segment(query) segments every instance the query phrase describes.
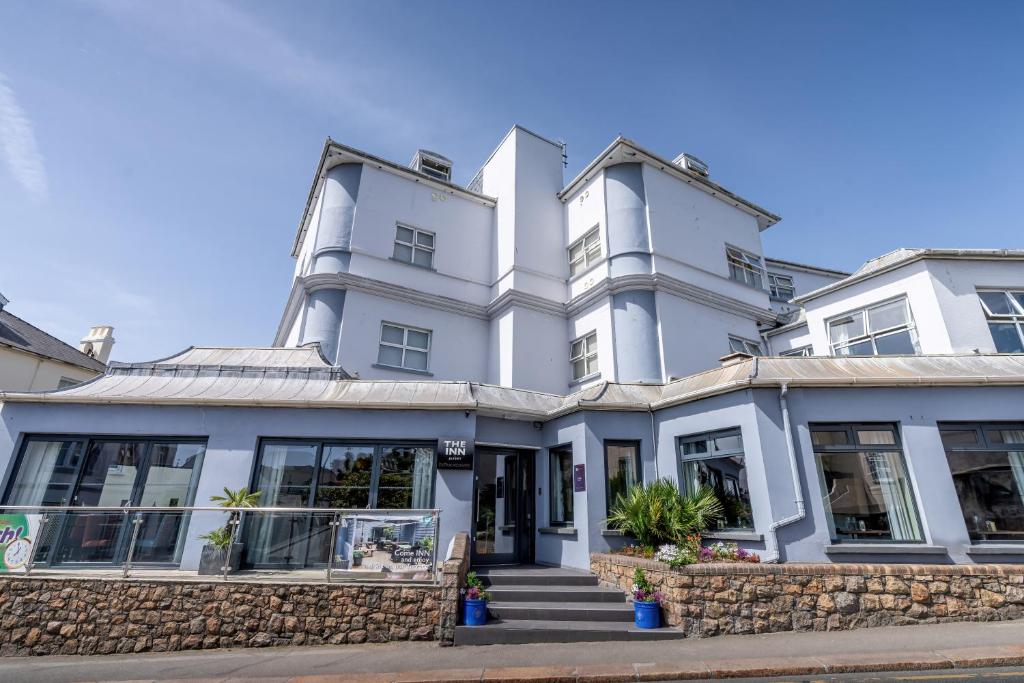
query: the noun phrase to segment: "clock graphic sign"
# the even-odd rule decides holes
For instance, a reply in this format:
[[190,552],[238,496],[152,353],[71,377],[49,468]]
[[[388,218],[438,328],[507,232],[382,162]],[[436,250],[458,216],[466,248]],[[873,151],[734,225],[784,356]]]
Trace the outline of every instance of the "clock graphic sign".
[[37,535],[42,515],[34,514],[13,514],[11,515],[0,515],[0,573],[15,572],[24,572],[29,562],[32,558],[33,542]]

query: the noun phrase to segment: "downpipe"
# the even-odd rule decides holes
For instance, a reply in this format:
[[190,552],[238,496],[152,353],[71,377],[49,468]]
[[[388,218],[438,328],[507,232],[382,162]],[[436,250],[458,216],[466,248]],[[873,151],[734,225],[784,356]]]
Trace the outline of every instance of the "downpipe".
[[769,527],[766,539],[766,554],[762,561],[766,563],[775,563],[779,561],[780,554],[778,544],[777,529],[789,525],[804,519],[806,515],[805,505],[798,467],[795,445],[791,428],[787,399],[788,389],[788,384],[782,383],[780,390],[779,399],[789,463],[795,495],[796,513],[787,517],[773,522]]

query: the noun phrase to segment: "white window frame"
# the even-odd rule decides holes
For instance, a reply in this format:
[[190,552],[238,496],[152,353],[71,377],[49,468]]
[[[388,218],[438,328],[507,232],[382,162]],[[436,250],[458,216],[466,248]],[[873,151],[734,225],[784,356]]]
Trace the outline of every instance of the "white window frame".
[[[596,330],[593,330],[571,341],[569,345],[569,353],[570,371],[574,382],[580,382],[600,374],[598,363],[598,347]],[[580,361],[584,362],[584,372],[581,376],[576,374],[575,364]],[[590,370],[592,363],[595,369]],[[575,347],[579,345],[578,353]]]
[[[1005,289],[986,288],[977,290],[979,297],[979,301],[985,314],[991,336],[991,324],[1011,324],[1015,326],[1020,342],[1024,346],[1024,306],[1021,302],[1024,298],[1024,288],[1013,288]],[[1009,301],[1011,313],[993,313],[980,295],[984,293],[997,293],[1002,294]],[[1015,353],[1000,351],[996,348],[997,353]],[[992,335],[994,345],[997,339]]]
[[[382,321],[380,326],[377,366],[427,374],[429,373],[431,349],[432,345],[432,334],[431,330],[388,321]],[[402,365],[397,365],[383,362],[381,358],[381,347],[399,348],[402,352]],[[406,365],[406,352],[411,351],[427,353],[426,367],[422,369]],[[394,342],[385,341],[383,336],[385,326],[403,330],[403,342],[399,344]],[[409,331],[427,334],[427,345],[425,349],[408,344]]]
[[[602,250],[601,237],[598,225],[590,229],[582,236],[570,244],[567,250],[570,277],[575,277],[602,259]],[[574,251],[579,252],[574,255]]]
[[[683,493],[689,495],[696,493],[692,482],[686,475],[686,465],[691,462],[710,461],[734,457],[743,458],[743,468],[746,469],[746,458],[741,427],[734,427],[676,438],[677,459],[677,480]],[[717,531],[755,532],[756,526],[753,519],[753,504],[750,487],[750,473],[748,469],[748,486],[746,492],[747,502],[751,505],[750,515],[752,523],[748,526],[723,526],[717,529],[712,528],[707,531],[712,534]],[[719,448],[719,439],[735,437],[740,441],[737,447]],[[685,453],[687,444],[705,443],[704,452]],[[737,495],[739,490],[737,481]]]
[[[795,289],[793,277],[785,274],[768,271],[767,276],[770,296],[774,299],[789,301],[795,296]],[[782,293],[783,290],[789,293]]]
[[[729,349],[729,353],[745,353],[754,356],[764,356],[764,351],[762,345],[758,342],[734,335],[728,335]],[[736,348],[737,345],[741,348]]]
[[761,257],[745,250],[726,244],[727,263],[729,270],[729,278],[740,283],[759,290],[764,290],[767,272]]
[[808,357],[813,355],[811,345],[805,345],[803,346],[794,348],[783,351],[780,351],[778,355],[784,357]]
[[[846,348],[867,341],[871,341],[872,351],[871,356],[860,356],[865,357],[879,356],[876,339],[905,331],[908,331],[915,349],[914,355],[920,355],[921,351],[919,339],[913,314],[907,296],[900,296],[860,307],[830,318],[825,321],[826,329],[829,340],[829,347],[831,356],[846,356],[850,355],[837,353],[839,349]],[[906,323],[877,330],[870,329],[870,311],[879,308],[901,301],[904,305],[906,314]],[[864,333],[843,341],[834,341],[832,337],[832,324],[844,318],[859,315],[863,316]]]
[[[397,222],[392,259],[399,262],[430,270],[434,270],[434,256],[436,248],[436,233],[418,228],[409,224]],[[429,254],[430,264],[425,265],[415,262],[417,252]],[[410,248],[410,259],[407,260],[398,256],[397,249],[399,245]],[[400,239],[399,234],[402,229],[412,231],[413,235],[411,242]],[[421,243],[420,235],[429,237],[430,246]]]

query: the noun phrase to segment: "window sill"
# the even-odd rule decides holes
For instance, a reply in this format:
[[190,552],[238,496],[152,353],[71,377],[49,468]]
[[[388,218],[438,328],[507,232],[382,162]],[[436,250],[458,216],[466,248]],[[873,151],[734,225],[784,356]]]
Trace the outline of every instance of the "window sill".
[[424,270],[434,272],[438,272],[434,266],[424,266],[413,262],[401,260],[391,256],[387,260],[400,264],[410,266]]
[[737,541],[760,542],[764,540],[763,535],[755,532],[722,530],[723,531],[707,532],[703,533],[701,537],[705,538],[719,540]]
[[843,555],[847,554],[876,555],[917,554],[928,555],[947,555],[947,548],[942,546],[923,544],[889,543],[841,543],[825,546],[825,553],[829,555]]
[[574,387],[593,380],[601,378],[601,372],[595,372],[580,378],[571,381],[568,386],[570,387]]
[[395,371],[408,373],[431,377],[434,377],[433,373],[427,371],[388,365],[379,363],[373,363],[372,367],[379,369]]
[[577,531],[575,527],[565,526],[567,527],[542,527],[538,529],[539,534],[552,535],[577,536]]
[[601,531],[601,535],[607,537],[622,537],[631,536],[622,530],[616,529],[605,529]]
[[967,551],[967,555],[1024,555],[1024,543],[1020,544],[1007,543],[1005,544],[996,544],[973,545]]

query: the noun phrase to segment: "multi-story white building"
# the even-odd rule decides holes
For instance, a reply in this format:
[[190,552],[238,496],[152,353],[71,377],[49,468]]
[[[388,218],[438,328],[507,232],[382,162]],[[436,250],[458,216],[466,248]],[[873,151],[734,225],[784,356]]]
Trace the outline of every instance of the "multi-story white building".
[[[672,162],[620,137],[565,184],[562,146],[518,126],[511,129],[466,188],[452,182],[452,161],[422,149],[406,167],[327,140],[294,239],[295,275],[272,349],[191,349],[159,362],[115,366],[94,382],[62,392],[0,394],[0,456],[5,504],[37,505],[77,499],[85,482],[92,500],[108,484],[91,464],[101,458],[139,459],[126,505],[154,478],[168,477],[168,497],[181,505],[201,503],[227,486],[262,490],[270,503],[289,499],[315,510],[323,488],[356,488],[362,505],[382,503],[381,477],[409,495],[404,507],[440,507],[442,544],[458,531],[470,531],[474,563],[527,561],[586,568],[589,554],[624,542],[604,521],[613,500],[633,483],[668,477],[688,492],[709,484],[729,510],[709,536],[734,540],[774,561],[887,560],[960,562],[1024,559],[1024,314],[1024,251],[901,250],[871,261],[853,274],[764,257],[761,236],[779,217],[713,182],[703,162],[682,154]],[[189,569],[199,565],[199,535],[214,524],[197,515],[187,529],[166,525],[151,557]],[[80,535],[55,540],[46,562],[115,562],[126,534],[112,534],[90,554],[79,551]],[[283,525],[273,532],[284,566],[310,566],[332,555],[324,535],[308,553]],[[471,469],[450,468],[434,452],[443,441],[464,441],[475,450]],[[244,564],[265,566],[265,543],[249,536]],[[58,454],[85,454],[48,489]],[[172,448],[189,456],[155,467],[154,454]]]

